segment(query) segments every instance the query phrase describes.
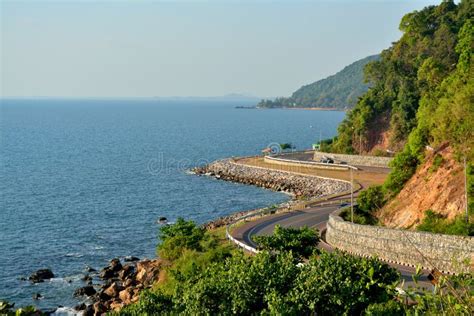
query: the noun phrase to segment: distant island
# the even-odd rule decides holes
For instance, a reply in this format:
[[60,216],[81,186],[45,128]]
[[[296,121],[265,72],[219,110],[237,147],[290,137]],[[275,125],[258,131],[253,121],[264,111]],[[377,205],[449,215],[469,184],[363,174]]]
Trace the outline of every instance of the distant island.
[[305,108],[322,109],[345,110],[353,107],[357,102],[358,98],[368,90],[369,84],[364,82],[364,68],[366,64],[379,59],[379,55],[373,55],[357,61],[347,66],[336,74],[304,86],[293,93],[291,97],[282,97],[271,100],[266,99],[262,100],[257,104],[256,108]]

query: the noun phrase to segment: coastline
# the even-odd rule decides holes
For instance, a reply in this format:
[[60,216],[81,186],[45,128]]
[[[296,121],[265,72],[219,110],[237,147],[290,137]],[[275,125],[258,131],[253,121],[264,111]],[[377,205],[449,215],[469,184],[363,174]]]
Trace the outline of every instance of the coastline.
[[294,110],[301,110],[320,111],[334,111],[345,112],[349,110],[345,109],[332,108],[318,107],[284,107],[266,108],[261,107],[256,109],[270,110],[275,109]]
[[[290,172],[270,170],[236,163],[232,158],[215,161],[205,166],[193,168],[190,172],[198,176],[207,176],[222,180],[257,186],[290,195],[291,199],[281,203],[261,208],[240,211],[213,219],[200,226],[209,231],[215,230],[232,223],[244,216],[261,216],[263,210],[273,213],[281,213],[305,208],[310,203],[333,194],[341,193],[347,190],[348,185],[343,181],[335,179],[328,179],[315,176],[308,176],[300,175]],[[88,315],[101,314],[111,311],[118,311],[124,307],[137,301],[141,291],[152,287],[153,282],[159,280],[161,270],[167,266],[167,261],[157,257],[150,259],[145,258],[141,259],[132,257],[132,260],[114,258],[110,261],[109,265],[98,271],[91,271],[84,276],[85,286],[76,289],[77,296],[83,297],[82,303],[74,307],[74,311]],[[92,277],[100,279],[100,283],[92,283]]]

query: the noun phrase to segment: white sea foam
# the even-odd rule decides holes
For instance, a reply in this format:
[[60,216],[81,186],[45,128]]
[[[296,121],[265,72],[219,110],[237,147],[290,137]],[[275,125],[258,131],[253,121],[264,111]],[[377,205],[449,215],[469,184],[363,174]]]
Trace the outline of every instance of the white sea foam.
[[84,312],[82,311],[77,311],[72,308],[68,307],[61,307],[57,309],[56,310],[52,315],[62,315],[66,316],[73,315],[84,315]]
[[83,254],[79,253],[75,252],[77,253],[68,253],[64,255],[67,257],[72,257],[79,258],[83,257]]

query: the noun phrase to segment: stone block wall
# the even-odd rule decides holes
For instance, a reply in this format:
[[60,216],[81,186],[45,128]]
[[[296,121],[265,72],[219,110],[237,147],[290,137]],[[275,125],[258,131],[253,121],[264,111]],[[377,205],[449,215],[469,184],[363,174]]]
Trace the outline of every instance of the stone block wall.
[[313,156],[313,160],[318,162],[323,157],[328,157],[333,159],[337,163],[344,162],[351,165],[369,166],[376,167],[388,167],[389,162],[394,158],[388,157],[367,156],[355,155],[338,154],[319,152],[320,151],[315,151]]
[[436,268],[441,271],[449,273],[472,272],[474,260],[474,237],[445,235],[413,231],[393,229],[383,227],[355,224],[345,221],[335,213],[330,215],[326,233],[326,242],[337,248],[355,254],[363,256],[376,256],[383,260],[413,266],[420,265],[425,268],[430,269]]

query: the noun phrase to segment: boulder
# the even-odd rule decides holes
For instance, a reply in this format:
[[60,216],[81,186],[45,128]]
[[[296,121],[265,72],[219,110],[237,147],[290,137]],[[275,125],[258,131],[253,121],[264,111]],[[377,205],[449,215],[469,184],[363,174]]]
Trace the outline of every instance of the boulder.
[[96,272],[97,272],[97,270],[89,266],[86,266],[85,270],[84,268],[85,272],[89,273]]
[[159,273],[161,268],[162,262],[160,259],[155,259],[153,260],[143,260],[138,262],[136,268],[137,272],[136,277],[137,282],[144,284],[146,286],[153,284],[159,277]]
[[118,296],[119,292],[123,290],[123,286],[120,285],[119,282],[113,282],[110,286],[103,291],[103,293],[112,298],[114,298]]
[[74,305],[74,310],[79,311],[87,310],[86,309],[87,307],[85,303],[80,303],[82,304],[79,304],[75,306]]
[[117,272],[121,270],[122,268],[122,266],[120,260],[117,258],[115,258],[110,261],[109,267],[113,272]]
[[134,279],[130,278],[126,279],[123,283],[124,288],[125,288],[129,287],[134,286],[136,285],[136,281]]
[[77,289],[74,291],[74,295],[75,297],[80,296],[91,296],[97,293],[96,292],[96,291],[92,285],[86,285],[88,286],[81,287]]
[[110,309],[117,312],[124,307],[124,304],[122,302],[118,301],[113,301],[110,305]]
[[32,297],[33,297],[34,300],[39,300],[43,298],[43,296],[39,293],[34,293]]
[[116,273],[109,267],[105,267],[107,268],[102,269],[99,275],[100,278],[103,279],[110,279],[116,276]]
[[107,307],[104,303],[100,302],[97,302],[93,304],[94,315],[100,315],[107,312]]
[[124,259],[125,262],[133,262],[141,260],[137,257],[133,256],[126,256]]
[[135,267],[132,265],[128,264],[123,266],[122,270],[119,271],[118,276],[121,280],[124,280],[134,275],[135,271]]
[[111,299],[112,298],[108,295],[104,293],[104,290],[97,292],[94,298],[94,301],[107,301]]
[[121,291],[120,290],[119,296],[120,300],[126,305],[132,303],[133,291],[133,289],[131,288],[127,288]]
[[94,307],[91,303],[91,305],[87,305],[85,310],[84,313],[85,316],[93,316],[94,314]]
[[29,280],[34,283],[39,283],[49,279],[54,278],[54,275],[50,269],[39,269],[31,275],[30,274]]

